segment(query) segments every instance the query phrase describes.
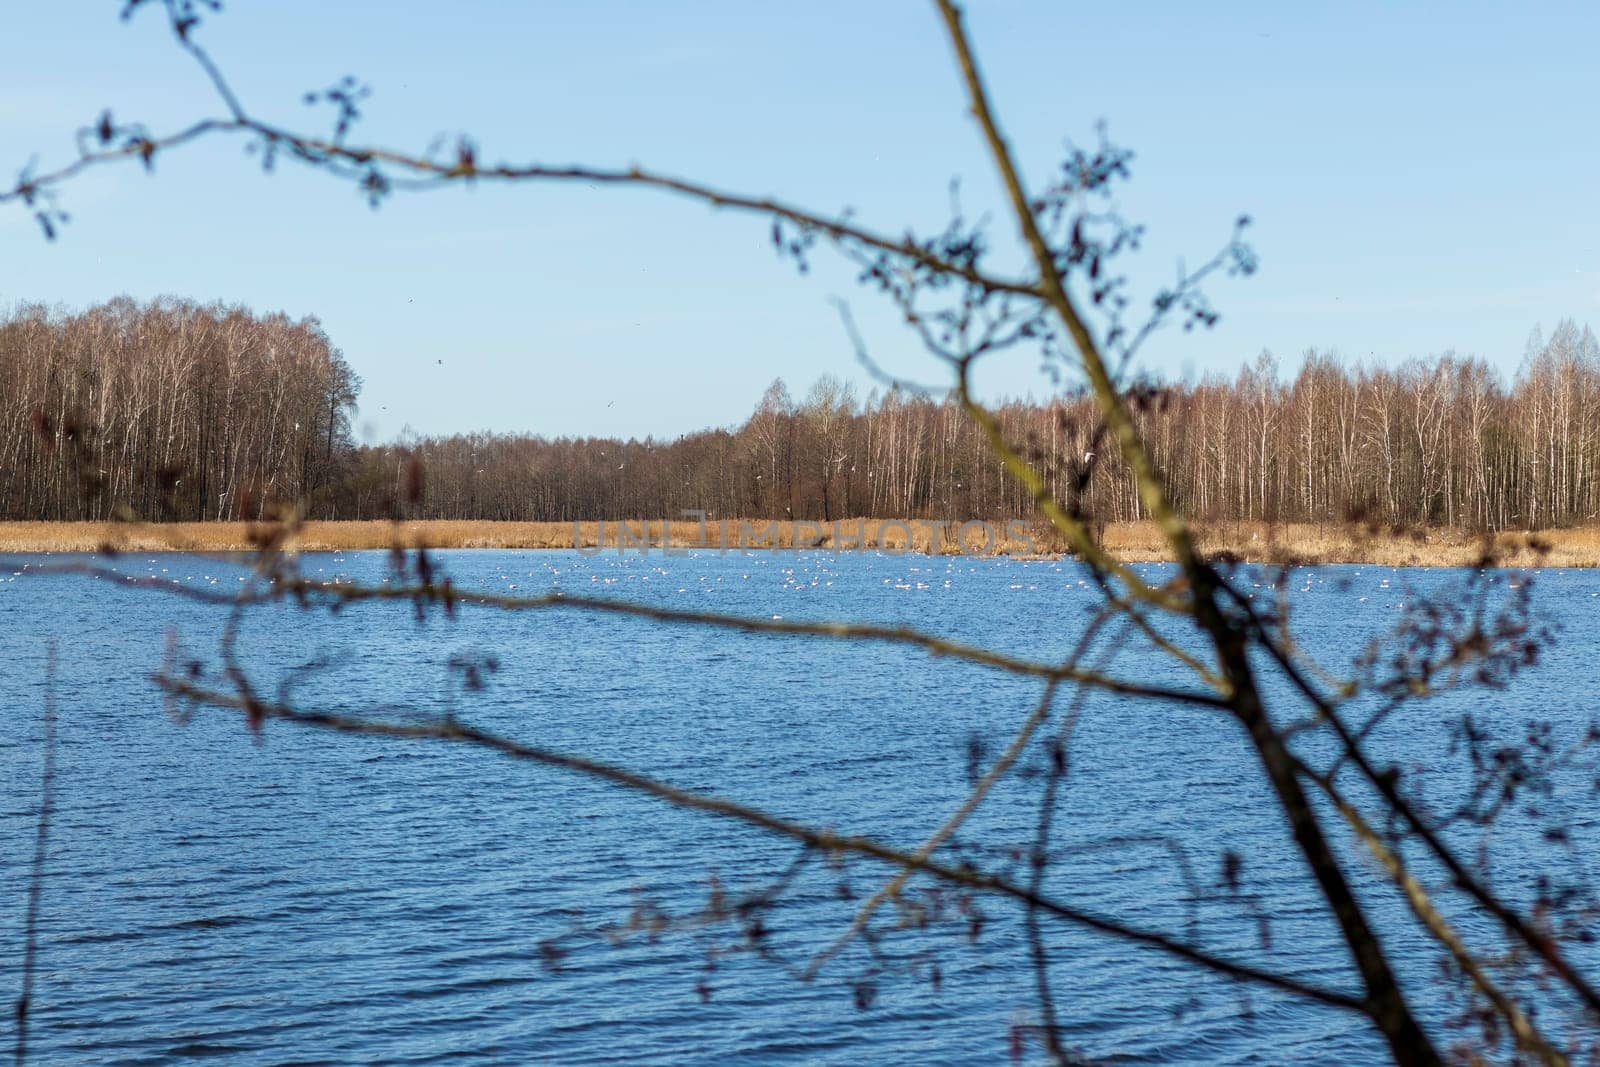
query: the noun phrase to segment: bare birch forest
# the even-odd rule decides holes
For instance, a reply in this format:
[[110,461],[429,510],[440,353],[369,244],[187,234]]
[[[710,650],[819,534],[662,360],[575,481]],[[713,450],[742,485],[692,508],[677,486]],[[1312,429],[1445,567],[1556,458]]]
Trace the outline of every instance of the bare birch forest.
[[[412,518],[565,521],[674,516],[688,508],[727,518],[1016,518],[1033,514],[1033,497],[997,461],[984,433],[954,401],[888,388],[860,396],[852,385],[826,375],[798,398],[776,380],[741,425],[661,441],[471,433],[359,446],[350,429],[360,381],[316,322],[176,299],[141,305],[123,298],[75,315],[24,306],[0,325],[0,519],[258,519],[277,503],[292,502],[313,519],[387,519],[415,495],[415,469],[424,473],[419,499],[404,506]],[[1136,419],[1170,493],[1195,519],[1336,523],[1356,517],[1393,524],[1489,529],[1547,528],[1590,522],[1600,513],[1600,345],[1591,329],[1568,320],[1531,337],[1519,371],[1509,384],[1486,360],[1449,353],[1390,366],[1353,364],[1311,349],[1290,376],[1265,352],[1233,376],[1183,384],[1141,383],[1127,389]],[[1014,401],[994,407],[1006,439],[1026,447],[1058,498],[1081,494],[1087,512],[1107,522],[1148,518],[1128,470],[1104,443],[1094,399],[1081,389],[1041,403]]]
[[123,298],[79,314],[60,315],[38,306],[24,306],[0,325],[0,516],[29,519],[120,518],[201,520],[259,515],[267,497],[299,501],[315,513],[336,506],[351,459],[349,416],[359,383],[316,322],[170,299],[142,306]]

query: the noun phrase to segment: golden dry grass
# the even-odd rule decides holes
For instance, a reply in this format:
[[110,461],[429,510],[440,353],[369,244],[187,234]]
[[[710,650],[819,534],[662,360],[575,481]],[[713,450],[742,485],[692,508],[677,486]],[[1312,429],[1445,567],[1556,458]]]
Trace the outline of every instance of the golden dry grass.
[[[1481,557],[1485,543],[1480,536],[1450,529],[1378,534],[1350,526],[1297,524],[1227,523],[1200,529],[1202,548],[1254,562],[1358,563],[1391,566],[1468,566]],[[359,522],[306,522],[291,542],[300,552],[385,549],[399,543],[409,547],[546,549],[617,548],[622,530],[617,523],[530,523],[474,521]],[[923,552],[954,553],[959,527],[922,520],[851,519],[835,524],[727,520],[723,523],[672,522],[669,530],[671,547],[775,547],[793,548],[798,527],[802,542],[829,548],[907,548]],[[0,522],[0,552],[191,551],[250,551],[250,524],[238,522],[151,524]],[[1495,547],[1503,563],[1515,566],[1600,567],[1600,526],[1526,533],[1508,532],[1495,535]],[[991,546],[974,526],[965,533],[966,550],[975,554],[1049,555],[1058,544],[1044,532],[1017,524],[995,524],[990,528],[1005,531]],[[1129,562],[1155,562],[1169,559],[1156,528],[1147,523],[1114,523],[1104,528],[1103,541],[1115,556]],[[647,535],[653,551],[662,544],[663,522],[629,522],[626,537],[632,549]]]
[[[304,523],[291,540],[292,547],[307,552],[390,548],[398,543],[407,547],[549,549],[639,547],[642,543],[659,550],[666,525],[671,548],[794,548],[797,532],[804,547],[858,547],[906,549],[908,540],[915,551],[954,551],[949,546],[959,535],[958,525],[924,521],[854,519],[833,523],[801,523],[760,520],[729,520],[702,524],[692,521],[581,522],[409,521],[316,521]],[[129,524],[78,522],[0,522],[0,552],[193,551],[215,552],[246,551],[253,549],[252,524],[240,522]],[[1026,551],[1029,543],[1018,536],[991,547],[976,529],[968,532],[968,544],[985,549],[1017,552]]]
[[[1483,535],[1460,530],[1434,528],[1394,532],[1372,531],[1353,524],[1267,524],[1258,522],[1217,524],[1198,529],[1200,545],[1208,553],[1225,553],[1250,562],[1354,563],[1387,566],[1468,567],[1482,559],[1487,545]],[[1496,557],[1504,566],[1600,567],[1600,526],[1534,532],[1505,531],[1494,535],[1491,543]],[[1107,526],[1103,541],[1117,557],[1130,562],[1170,559],[1154,526],[1148,523],[1121,523]]]

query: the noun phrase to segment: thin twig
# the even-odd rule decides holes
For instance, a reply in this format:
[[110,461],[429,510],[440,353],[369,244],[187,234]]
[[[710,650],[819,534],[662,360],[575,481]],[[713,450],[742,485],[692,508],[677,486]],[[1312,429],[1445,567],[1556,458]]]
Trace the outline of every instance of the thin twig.
[[[1600,1016],[1600,991],[1566,959],[1553,939],[1544,935],[1512,907],[1493,894],[1399,791],[1394,777],[1379,770],[1367,756],[1360,742],[1343,720],[1333,702],[1325,697],[1256,620],[1259,642],[1299,692],[1333,729],[1347,757],[1448,871],[1455,885],[1497,918],[1503,926],[1540,957],[1563,982],[1578,995],[1593,1015]],[[1311,779],[1326,790],[1331,783],[1314,774]],[[1241,605],[1247,600],[1235,594]]]
[[[1029,891],[1042,897],[1044,879],[1049,860],[1049,845],[1060,788],[1070,768],[1069,741],[1089,696],[1089,690],[1080,686],[1076,690],[1065,720],[1050,745],[1050,765],[1042,798],[1030,866]],[[1036,907],[1030,905],[1025,908],[1024,922],[1040,1011],[1040,1029],[1046,1049],[1058,1064],[1070,1063],[1066,1050],[1061,1045],[1053,987],[1049,973],[1049,959]],[[1116,655],[1120,646],[1113,642],[1101,657],[1102,667]]]
[[[1053,680],[1046,684],[1043,695],[1019,728],[1009,745],[981,779],[976,783],[962,803],[912,854],[918,860],[925,860],[956,832],[979,806],[992,788],[1008,771],[1031,740],[1039,725],[1045,721],[1053,704],[1058,683]],[[886,901],[898,895],[915,870],[908,867],[899,872],[864,902],[845,931],[815,955],[805,969],[804,978],[812,978],[865,928],[879,907]]]
[[37,936],[42,897],[49,832],[54,803],[56,727],[55,687],[58,656],[56,642],[52,639],[47,646],[46,669],[43,709],[43,760],[39,812],[24,925],[25,939],[22,963],[22,986],[15,1007],[16,1034],[15,1061],[19,1067],[26,1061],[29,1014],[32,1004],[37,962]]
[[1548,1067],[1568,1067],[1568,1058],[1548,1041],[1516,1003],[1495,984],[1481,963],[1433,903],[1425,888],[1405,866],[1396,851],[1387,846],[1356,809],[1329,786],[1329,794],[1360,840],[1366,845],[1400,890],[1417,919],[1446,949],[1457,964],[1506,1021],[1518,1045]]

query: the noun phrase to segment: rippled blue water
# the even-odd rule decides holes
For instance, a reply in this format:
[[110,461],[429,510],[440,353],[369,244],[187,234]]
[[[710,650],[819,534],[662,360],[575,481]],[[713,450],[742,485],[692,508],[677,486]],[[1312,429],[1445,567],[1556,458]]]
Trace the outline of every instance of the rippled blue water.
[[[712,872],[731,890],[756,886],[783,870],[795,848],[751,830],[466,747],[328,735],[273,723],[258,744],[233,713],[204,712],[186,727],[169,721],[149,680],[170,628],[195,655],[211,654],[221,621],[215,609],[82,578],[32,578],[35,556],[0,575],[0,983],[13,990],[35,813],[46,639],[60,639],[59,797],[43,911],[32,1045],[37,1063],[165,1063],[210,1056],[241,1063],[466,1062],[642,1063],[982,1062],[1006,1059],[1012,1029],[1037,1017],[1020,923],[999,903],[974,943],[964,922],[886,937],[881,950],[906,966],[931,952],[941,971],[874,975],[870,1007],[856,1007],[856,984],[876,963],[859,943],[808,984],[773,961],[733,956],[706,972],[708,932],[611,944],[575,941],[554,970],[541,961],[540,942],[575,925],[620,921],[641,896],[680,910],[705,902]],[[914,845],[965,795],[969,740],[1001,745],[1037,698],[1036,684],[905,649],[697,629],[567,611],[504,615],[472,609],[419,626],[401,606],[363,605],[334,619],[275,608],[247,624],[243,643],[250,666],[307,704],[350,711],[435,712],[449,705],[477,724],[557,750],[588,753],[788,815]],[[1349,988],[1352,981],[1236,728],[1200,709],[1090,700],[1075,736],[1058,843],[1079,848],[1051,876],[1051,893],[1127,923],[1197,935],[1206,947]],[[631,556],[479,551],[440,554],[459,586],[522,593],[554,588],[715,611],[904,623],[1041,657],[1065,654],[1095,599],[1074,564],[865,554]],[[1069,1043],[1127,1062],[1362,1064],[1383,1054],[1352,1018],[1284,996],[1241,992],[1184,964],[1073,927],[1049,926],[1057,994]],[[1448,743],[1445,722],[1467,705],[1513,732],[1534,716],[1577,731],[1591,720],[1600,574],[1548,571],[1539,577],[1538,603],[1565,627],[1557,649],[1507,693],[1420,705],[1386,725],[1379,741],[1392,759],[1428,762]],[[1408,590],[1459,580],[1457,574],[1353,567],[1296,572],[1301,635],[1314,650],[1343,663],[1393,621]],[[837,899],[840,879],[867,893],[883,875],[856,864],[842,874],[817,865],[800,876],[769,937],[776,954],[802,961],[848,922],[857,902]],[[1021,776],[1002,787],[965,832],[974,839],[1024,844],[1032,830],[1038,781]],[[1223,849],[1238,851],[1273,940],[1262,946],[1258,917],[1214,902],[1197,905],[1171,841],[1209,893]],[[120,561],[124,571],[229,589],[241,572],[215,560],[165,555]],[[382,579],[382,553],[306,556],[311,576]],[[466,695],[450,684],[447,659],[492,654],[501,666],[486,693]],[[1148,680],[1176,680],[1127,641],[1115,667]],[[1425,960],[1409,967],[1424,1013],[1439,1018]],[[1511,834],[1508,887],[1540,851]],[[1388,917],[1395,907],[1372,880],[1361,888]],[[1409,933],[1390,944],[1397,957],[1420,943]],[[1580,843],[1594,820],[1579,809]]]

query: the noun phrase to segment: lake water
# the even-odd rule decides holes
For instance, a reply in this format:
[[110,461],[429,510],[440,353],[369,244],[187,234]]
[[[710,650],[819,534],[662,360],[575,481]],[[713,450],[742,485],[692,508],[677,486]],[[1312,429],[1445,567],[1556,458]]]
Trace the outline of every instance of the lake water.
[[[750,829],[463,746],[329,735],[274,722],[257,744],[235,713],[202,711],[188,726],[170,722],[150,681],[170,628],[195,655],[211,656],[221,621],[217,609],[85,578],[29,576],[47,557],[26,557],[0,575],[0,988],[14,997],[36,810],[46,639],[60,639],[58,800],[43,907],[32,1038],[34,1063],[155,1064],[212,1056],[238,1063],[974,1063],[1006,1060],[1013,1030],[1037,1017],[1019,917],[995,900],[975,941],[965,920],[883,937],[876,956],[859,942],[807,984],[774,959],[729,955],[707,972],[707,944],[738,941],[729,929],[678,932],[654,942],[572,940],[553,969],[539,945],[571,928],[623,921],[639,898],[685,912],[706,902],[712,872],[730,892],[756,887],[783,872],[797,848]],[[404,606],[366,605],[334,618],[279,607],[251,617],[242,645],[269,693],[285,678],[303,705],[403,715],[443,710],[533,744],[597,756],[788,815],[913,846],[966,795],[969,743],[1003,744],[1037,699],[1038,684],[897,647],[723,632],[563,610],[507,615],[470,608],[418,625]],[[1095,698],[1083,708],[1056,843],[1073,851],[1051,871],[1049,893],[1133,925],[1195,935],[1206,948],[1349,989],[1354,984],[1236,727],[1201,709]],[[476,551],[439,554],[458,586],[521,593],[560,589],[713,611],[902,623],[1043,658],[1068,652],[1095,597],[1075,564],[857,553],[635,556]],[[1251,991],[1080,928],[1047,925],[1067,1043],[1123,1062],[1348,1064],[1381,1061],[1383,1050],[1352,1017],[1287,996]],[[1600,574],[1548,571],[1536,580],[1537,602],[1564,630],[1543,665],[1503,694],[1454,697],[1406,710],[1379,737],[1387,758],[1426,764],[1447,746],[1449,718],[1469,705],[1512,735],[1535,716],[1577,733],[1592,719]],[[1432,589],[1460,574],[1336,566],[1295,572],[1301,633],[1311,648],[1342,664],[1394,621],[1409,588]],[[860,899],[886,875],[856,862],[842,871],[808,865],[768,923],[773,956],[802,963],[847,923]],[[1040,781],[1022,774],[999,788],[962,837],[1025,846],[1033,829]],[[234,588],[240,571],[214,560],[165,555],[120,560],[122,570],[210,588]],[[381,580],[383,553],[306,556],[310,576]],[[501,665],[482,694],[450,685],[450,657],[490,655]],[[1252,913],[1215,891],[1222,851],[1241,853]],[[1504,839],[1508,892],[1543,852],[1511,828]],[[1440,1018],[1430,955],[1406,964],[1422,1013]],[[1147,681],[1178,680],[1127,641],[1114,667]],[[1398,912],[1366,863],[1363,890],[1386,917]],[[1404,958],[1422,942],[1404,925],[1390,952]],[[1593,834],[1592,802],[1578,813],[1580,846]]]

